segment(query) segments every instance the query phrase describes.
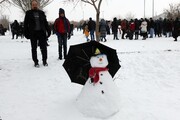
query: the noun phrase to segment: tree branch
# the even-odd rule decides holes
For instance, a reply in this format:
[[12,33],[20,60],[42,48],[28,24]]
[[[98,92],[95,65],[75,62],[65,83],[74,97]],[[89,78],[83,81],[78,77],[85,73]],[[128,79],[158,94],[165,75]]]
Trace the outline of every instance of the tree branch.
[[[20,8],[25,14],[26,11],[31,9],[31,0],[11,0],[11,3],[17,7]],[[53,0],[38,0],[39,2],[39,8],[42,9],[51,3]]]
[[93,3],[89,2],[91,1],[85,0],[81,0],[82,2],[87,3],[93,5]]

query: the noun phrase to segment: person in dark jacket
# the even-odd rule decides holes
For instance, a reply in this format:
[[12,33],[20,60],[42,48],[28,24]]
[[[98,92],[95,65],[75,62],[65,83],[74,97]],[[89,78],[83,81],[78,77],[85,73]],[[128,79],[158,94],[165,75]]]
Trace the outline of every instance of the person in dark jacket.
[[110,26],[110,21],[106,21],[107,26],[106,27],[107,35],[110,35],[110,28],[111,24]]
[[103,19],[101,19],[99,27],[100,35],[100,39],[102,42],[104,38],[104,42],[108,41],[106,39],[107,29],[106,31],[107,26],[106,21]]
[[149,22],[150,34],[150,38],[153,38],[154,32],[155,23],[153,19],[151,17]]
[[91,19],[93,18],[89,18],[88,27],[88,28],[90,32],[91,41],[94,41],[95,39],[94,33],[96,28],[96,24],[94,20]]
[[24,22],[24,34],[27,39],[30,39],[31,42],[32,58],[34,62],[34,66],[36,67],[40,67],[39,66],[37,55],[37,47],[39,43],[39,45],[41,50],[42,56],[43,65],[46,66],[48,66],[47,61],[47,38],[51,35],[51,31],[47,21],[45,13],[41,10],[38,9],[38,5],[39,5],[38,1],[34,0],[32,0],[31,5],[32,9],[27,11],[26,12]]
[[136,17],[135,22],[135,40],[138,40],[139,36],[140,26],[140,22]]
[[5,33],[6,29],[4,28],[2,24],[0,24],[0,35],[5,35]]
[[173,41],[177,41],[177,39],[180,34],[180,21],[178,17],[177,17],[175,21],[173,23],[173,37],[175,40]]
[[24,23],[22,21],[19,26],[18,36],[19,35],[22,39],[24,36]]
[[58,59],[62,60],[62,48],[63,46],[64,58],[65,59],[66,59],[67,53],[67,39],[70,39],[71,36],[70,31],[70,23],[68,19],[66,18],[64,9],[60,8],[59,11],[59,17],[55,20],[54,25],[54,29],[58,39],[58,47],[59,57]]
[[12,38],[13,40],[15,35],[16,35],[16,39],[18,39],[18,34],[19,36],[18,32],[19,34],[19,24],[17,20],[14,20],[14,21],[11,25]]
[[114,39],[119,40],[117,34],[118,36],[118,24],[116,16],[113,20],[112,25],[111,23],[112,29],[112,30],[114,37],[113,39],[116,40]]
[[172,37],[172,33],[173,23],[173,19],[167,19],[166,28],[166,36],[168,37]]

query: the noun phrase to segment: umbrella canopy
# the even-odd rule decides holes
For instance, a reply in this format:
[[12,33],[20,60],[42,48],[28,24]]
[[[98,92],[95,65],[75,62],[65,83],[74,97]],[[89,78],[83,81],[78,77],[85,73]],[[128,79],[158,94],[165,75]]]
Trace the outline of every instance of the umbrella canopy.
[[95,41],[91,41],[91,42],[84,43],[70,46],[67,57],[66,58],[63,64],[63,66],[68,74],[71,80],[71,82],[77,83],[83,85],[85,84],[89,76],[89,69],[91,68],[90,61],[91,56],[94,56],[95,50],[98,48],[101,52],[102,54],[106,54],[109,63],[107,67],[108,69],[109,67],[109,72],[111,75],[113,77],[121,66],[120,66],[118,57],[115,49],[113,49],[100,43]]

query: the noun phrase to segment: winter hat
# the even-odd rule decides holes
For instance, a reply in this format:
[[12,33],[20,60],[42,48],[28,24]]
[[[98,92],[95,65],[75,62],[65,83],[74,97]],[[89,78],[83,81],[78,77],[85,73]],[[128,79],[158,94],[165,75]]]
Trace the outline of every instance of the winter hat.
[[97,47],[96,49],[94,55],[98,55],[102,53],[100,51]]
[[59,10],[59,14],[65,14],[65,13],[64,9],[60,8]]

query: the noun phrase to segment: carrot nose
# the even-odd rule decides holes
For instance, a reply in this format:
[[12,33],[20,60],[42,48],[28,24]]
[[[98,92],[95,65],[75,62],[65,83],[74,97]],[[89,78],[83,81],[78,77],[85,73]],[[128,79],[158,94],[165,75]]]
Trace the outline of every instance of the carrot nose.
[[100,58],[99,61],[102,61],[104,59]]

